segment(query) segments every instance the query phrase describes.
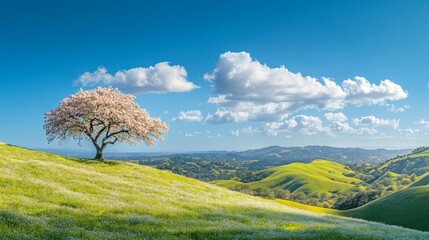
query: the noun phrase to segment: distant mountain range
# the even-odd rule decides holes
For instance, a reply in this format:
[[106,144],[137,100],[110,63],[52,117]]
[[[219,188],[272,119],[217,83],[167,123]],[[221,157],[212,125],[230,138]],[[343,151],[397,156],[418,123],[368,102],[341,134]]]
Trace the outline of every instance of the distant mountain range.
[[277,166],[293,162],[310,162],[315,159],[328,159],[337,162],[349,164],[356,163],[379,163],[387,160],[399,155],[410,153],[411,149],[394,150],[378,149],[347,148],[341,148],[325,146],[287,147],[273,146],[265,148],[245,151],[236,153],[236,155],[242,158],[253,159],[257,159],[263,161],[267,161],[271,162],[273,166]]
[[[333,161],[347,164],[360,163],[370,163],[374,164],[383,162],[399,155],[404,155],[410,153],[411,149],[392,150],[380,149],[344,148],[321,146],[289,147],[272,146],[264,148],[242,151],[213,151],[191,152],[180,153],[152,152],[131,152],[133,153],[109,152],[105,152],[105,158],[124,160],[146,160],[153,157],[159,157],[204,158],[214,160],[229,160],[233,161],[240,160],[257,160],[253,162],[256,168],[258,164],[263,166],[259,168],[265,168],[268,166],[278,166],[294,162],[310,162],[315,159],[328,159]],[[91,151],[53,149],[52,149],[39,149],[41,150],[66,156],[91,158],[94,153]]]

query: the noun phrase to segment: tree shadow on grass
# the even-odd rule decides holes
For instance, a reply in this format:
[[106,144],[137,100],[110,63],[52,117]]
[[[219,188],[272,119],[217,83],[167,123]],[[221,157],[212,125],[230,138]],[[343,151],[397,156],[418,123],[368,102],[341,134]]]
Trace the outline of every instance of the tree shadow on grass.
[[67,157],[63,157],[66,159],[81,163],[88,164],[100,164],[113,166],[120,165],[120,162],[115,160],[107,160],[101,161],[93,159],[87,158],[79,158]]

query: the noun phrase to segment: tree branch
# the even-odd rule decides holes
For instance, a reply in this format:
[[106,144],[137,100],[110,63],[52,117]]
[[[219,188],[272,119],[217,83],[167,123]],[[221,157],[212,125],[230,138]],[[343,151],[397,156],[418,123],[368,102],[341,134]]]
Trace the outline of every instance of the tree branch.
[[96,134],[95,139],[97,141],[101,134],[105,131],[108,126],[104,125],[104,127]]
[[85,133],[89,138],[91,140],[93,144],[96,148],[97,150],[99,147],[99,146],[97,142],[92,136],[92,134],[87,131],[89,130],[85,130]]
[[104,147],[108,145],[108,144],[112,144],[112,145],[116,143],[118,139],[119,138],[114,137],[114,141],[108,141],[103,144]]
[[95,120],[96,119],[91,119],[90,123],[89,132],[93,133],[91,132],[93,132],[93,126],[94,128],[93,123]]
[[105,140],[106,139],[107,139],[115,135],[122,133],[127,133],[130,131],[128,130],[123,129],[123,130],[118,131],[110,134],[106,136]]

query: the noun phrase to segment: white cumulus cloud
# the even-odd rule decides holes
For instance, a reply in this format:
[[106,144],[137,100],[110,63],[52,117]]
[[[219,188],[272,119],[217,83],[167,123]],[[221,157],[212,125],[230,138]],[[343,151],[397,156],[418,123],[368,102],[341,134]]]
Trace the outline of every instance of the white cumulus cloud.
[[373,127],[386,126],[390,126],[395,129],[397,129],[399,126],[400,119],[384,119],[378,118],[373,115],[368,115],[370,116],[364,116],[359,118],[355,118],[354,117],[353,122],[356,126]]
[[330,122],[331,123],[330,128],[336,131],[341,132],[346,132],[353,133],[356,131],[346,122],[348,119],[342,112],[332,113],[333,112],[329,112],[324,115],[326,120]]
[[329,112],[324,115],[326,119],[326,120],[334,122],[344,122],[348,120],[348,119],[342,112],[332,113],[334,112]]
[[208,116],[206,120],[210,123],[218,123],[252,121],[269,122],[280,121],[288,117],[292,113],[301,109],[313,108],[333,110],[342,108],[347,105],[382,104],[386,101],[400,100],[407,97],[407,93],[398,85],[389,80],[382,80],[379,85],[371,83],[363,77],[357,77],[353,80],[345,80],[341,86],[329,78],[318,79],[310,76],[304,76],[300,73],[293,73],[283,66],[272,68],[254,59],[246,52],[226,52],[221,55],[215,68],[212,72],[205,74],[204,78],[211,83],[214,96],[210,97],[208,102],[217,106],[216,112]]
[[321,133],[329,133],[329,129],[323,126],[323,122],[320,118],[313,116],[301,115],[297,115],[290,119],[280,122],[274,122],[266,124],[264,128],[262,129],[262,133],[269,135],[275,136],[283,132],[294,132],[309,136]]
[[342,86],[347,95],[346,96],[346,101],[352,104],[358,105],[369,104],[378,104],[383,103],[387,100],[391,101],[396,100],[405,99],[407,96],[407,92],[404,91],[401,86],[387,79],[380,82],[380,84],[378,85],[371,83],[363,77],[356,76],[354,80],[350,80],[350,79],[343,81]]
[[197,88],[198,86],[187,80],[187,73],[184,67],[177,65],[172,66],[167,62],[162,62],[153,66],[147,67],[139,67],[126,70],[121,70],[112,75],[103,67],[99,67],[96,71],[83,73],[74,83],[84,86],[115,86],[125,91],[137,94],[144,93],[155,93],[178,92],[187,92]]
[[201,111],[197,110],[191,110],[187,111],[183,111],[179,112],[178,116],[172,119],[174,121],[180,121],[197,122],[202,121],[203,119]]
[[[257,132],[267,135],[276,136],[282,133],[292,133],[311,136],[311,135],[322,134],[330,136],[340,134],[353,136],[373,136],[379,133],[377,128],[384,126],[389,126],[397,130],[401,133],[405,131],[399,129],[399,119],[381,119],[371,115],[353,119],[354,127],[349,125],[347,116],[340,112],[330,112],[323,114],[327,122],[323,122],[318,116],[298,115],[287,120],[276,122],[266,123],[264,127]],[[411,130],[405,130],[410,134]],[[414,130],[415,133],[418,130]]]

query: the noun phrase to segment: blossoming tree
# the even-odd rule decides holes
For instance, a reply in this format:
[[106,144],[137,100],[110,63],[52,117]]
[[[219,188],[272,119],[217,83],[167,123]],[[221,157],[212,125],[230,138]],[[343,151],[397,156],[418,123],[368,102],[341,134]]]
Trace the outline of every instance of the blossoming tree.
[[162,135],[167,132],[168,126],[157,118],[151,118],[146,110],[140,108],[138,104],[134,102],[135,96],[121,93],[118,89],[109,87],[105,88],[100,87],[96,89],[87,91],[81,90],[77,93],[69,96],[61,101],[59,107],[45,114],[45,122],[44,127],[49,143],[57,139],[61,143],[71,138],[77,140],[79,144],[83,140],[90,140],[96,148],[96,154],[95,159],[103,162],[103,150],[110,144],[114,144],[117,142],[125,142],[134,145],[143,140],[148,145],[152,145],[156,139],[163,140]]

